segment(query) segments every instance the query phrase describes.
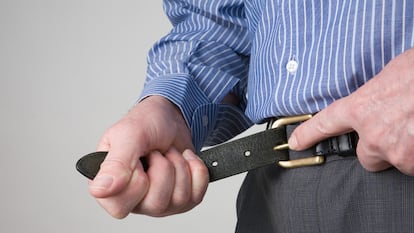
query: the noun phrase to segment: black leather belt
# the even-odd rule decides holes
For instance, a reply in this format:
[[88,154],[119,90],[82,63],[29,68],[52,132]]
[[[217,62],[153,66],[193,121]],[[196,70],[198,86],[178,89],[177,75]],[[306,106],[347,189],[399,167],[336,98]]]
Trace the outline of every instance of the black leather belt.
[[[208,168],[211,182],[271,164],[277,164],[282,167],[287,168],[292,168],[324,164],[326,156],[334,155],[345,156],[356,156],[355,150],[358,139],[358,135],[354,132],[327,139],[321,142],[312,148],[303,153],[307,155],[312,154],[314,156],[290,159],[287,141],[291,133],[299,122],[309,119],[311,115],[298,116],[283,118],[270,122],[267,130],[239,139],[225,143],[203,151],[198,154]],[[79,159],[76,165],[77,170],[89,179],[93,179],[99,171],[100,165],[105,158],[107,152],[96,152],[86,155]]]

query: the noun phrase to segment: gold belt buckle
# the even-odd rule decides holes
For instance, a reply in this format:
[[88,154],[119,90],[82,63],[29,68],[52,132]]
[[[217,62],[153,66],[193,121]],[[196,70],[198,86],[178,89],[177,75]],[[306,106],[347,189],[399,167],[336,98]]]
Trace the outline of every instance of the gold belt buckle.
[[[284,168],[295,168],[307,166],[319,165],[325,162],[325,157],[323,156],[313,156],[309,157],[291,160],[278,161],[278,165]],[[270,129],[271,128],[272,129],[287,125],[296,123],[308,120],[308,119],[313,118],[312,117],[311,113],[306,115],[301,115],[281,118],[271,123]],[[272,149],[276,151],[281,150],[288,150],[289,148],[288,142],[284,144],[278,145]]]

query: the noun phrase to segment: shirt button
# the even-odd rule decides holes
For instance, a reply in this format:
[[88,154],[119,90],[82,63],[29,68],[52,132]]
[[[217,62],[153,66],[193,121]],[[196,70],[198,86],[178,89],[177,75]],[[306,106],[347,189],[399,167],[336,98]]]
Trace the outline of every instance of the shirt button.
[[298,67],[298,62],[294,60],[290,60],[286,65],[286,70],[291,74],[295,73],[297,71]]

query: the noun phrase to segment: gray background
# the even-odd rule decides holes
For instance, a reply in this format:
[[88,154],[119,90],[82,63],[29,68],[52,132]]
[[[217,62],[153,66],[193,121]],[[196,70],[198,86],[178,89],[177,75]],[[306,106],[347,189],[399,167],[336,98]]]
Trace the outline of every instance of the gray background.
[[104,130],[126,113],[140,93],[145,75],[146,55],[152,44],[169,30],[170,25],[162,11],[162,1],[114,0],[0,0],[0,148],[1,152],[0,173],[0,232],[12,233],[17,232],[69,233],[80,232],[141,232],[232,232],[236,221],[235,212],[236,195],[244,174],[211,184],[202,204],[188,213],[165,218],[152,218],[133,214],[123,220],[116,220],[107,215],[88,194],[86,180],[75,171],[75,162],[83,154],[94,151],[97,143]]

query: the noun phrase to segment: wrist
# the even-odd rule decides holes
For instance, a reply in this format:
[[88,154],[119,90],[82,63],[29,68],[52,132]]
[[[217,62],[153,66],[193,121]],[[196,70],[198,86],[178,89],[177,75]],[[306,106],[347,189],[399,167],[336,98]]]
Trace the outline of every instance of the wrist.
[[188,128],[189,128],[186,122],[183,114],[178,106],[172,102],[167,98],[159,95],[152,95],[147,97],[140,101],[137,105],[144,107],[144,105],[147,106],[151,106],[163,110],[166,119],[174,121],[179,125],[183,125]]

